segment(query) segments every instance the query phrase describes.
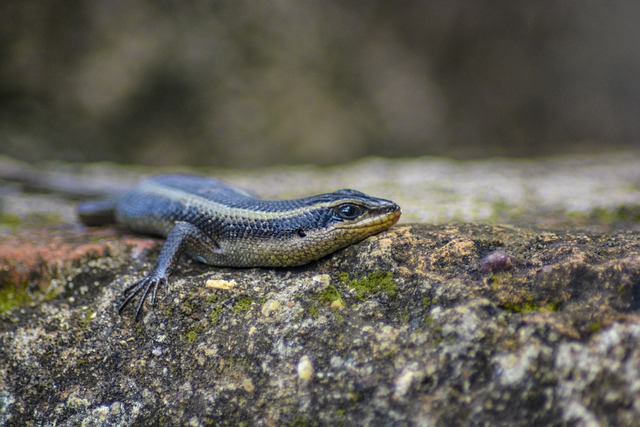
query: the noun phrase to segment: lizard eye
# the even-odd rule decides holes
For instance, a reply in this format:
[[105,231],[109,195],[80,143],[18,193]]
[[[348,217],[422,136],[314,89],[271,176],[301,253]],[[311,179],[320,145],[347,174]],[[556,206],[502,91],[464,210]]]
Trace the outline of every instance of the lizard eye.
[[360,206],[350,203],[346,203],[337,207],[337,212],[340,217],[344,219],[353,219],[357,217],[362,213],[362,209]]

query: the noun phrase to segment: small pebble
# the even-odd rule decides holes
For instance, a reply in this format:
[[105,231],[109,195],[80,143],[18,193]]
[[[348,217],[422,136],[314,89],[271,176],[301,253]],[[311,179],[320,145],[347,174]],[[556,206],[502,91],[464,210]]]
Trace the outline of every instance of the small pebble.
[[312,363],[310,359],[306,354],[300,358],[297,368],[297,371],[299,379],[305,381],[310,381],[313,377],[314,373],[314,369]]
[[480,263],[480,270],[483,272],[492,272],[502,271],[506,270],[512,267],[512,263],[510,257],[508,253],[502,250],[496,250],[483,257]]

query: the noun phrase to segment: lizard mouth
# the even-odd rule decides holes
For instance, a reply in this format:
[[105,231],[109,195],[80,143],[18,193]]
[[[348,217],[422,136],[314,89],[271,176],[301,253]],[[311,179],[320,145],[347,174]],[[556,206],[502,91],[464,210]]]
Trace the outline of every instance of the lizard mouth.
[[385,230],[397,223],[402,213],[400,206],[392,202],[388,202],[386,205],[377,209],[373,210],[366,215],[354,221],[340,223],[336,224],[336,228],[349,229],[370,229],[374,232]]

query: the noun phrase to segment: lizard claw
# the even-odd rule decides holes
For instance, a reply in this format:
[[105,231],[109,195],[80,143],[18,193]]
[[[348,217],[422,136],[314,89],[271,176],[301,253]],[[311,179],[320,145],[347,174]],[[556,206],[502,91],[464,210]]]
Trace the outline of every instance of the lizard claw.
[[151,307],[155,306],[156,297],[158,286],[164,283],[165,287],[168,283],[166,275],[157,275],[153,273],[133,283],[124,290],[123,295],[126,297],[117,311],[121,314],[124,309],[138,294],[142,292],[141,296],[136,308],[135,321],[137,322],[140,318],[143,306],[148,295],[152,290],[151,299]]

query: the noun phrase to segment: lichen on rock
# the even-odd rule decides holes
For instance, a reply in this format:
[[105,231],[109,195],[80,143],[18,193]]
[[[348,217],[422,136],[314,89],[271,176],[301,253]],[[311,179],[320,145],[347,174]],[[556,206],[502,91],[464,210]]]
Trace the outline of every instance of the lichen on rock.
[[185,259],[165,290],[161,288],[154,309],[148,308],[137,324],[131,312],[117,313],[123,289],[150,269],[162,242],[114,228],[92,230],[50,224],[0,235],[0,295],[19,288],[29,297],[6,307],[0,316],[0,424],[7,425],[351,425],[578,425],[585,424],[631,425],[640,418],[637,396],[640,378],[640,237],[636,231],[614,227],[603,232],[574,228],[568,231],[527,226],[448,222],[444,224],[402,224],[311,264],[291,269],[247,269],[211,268]]

